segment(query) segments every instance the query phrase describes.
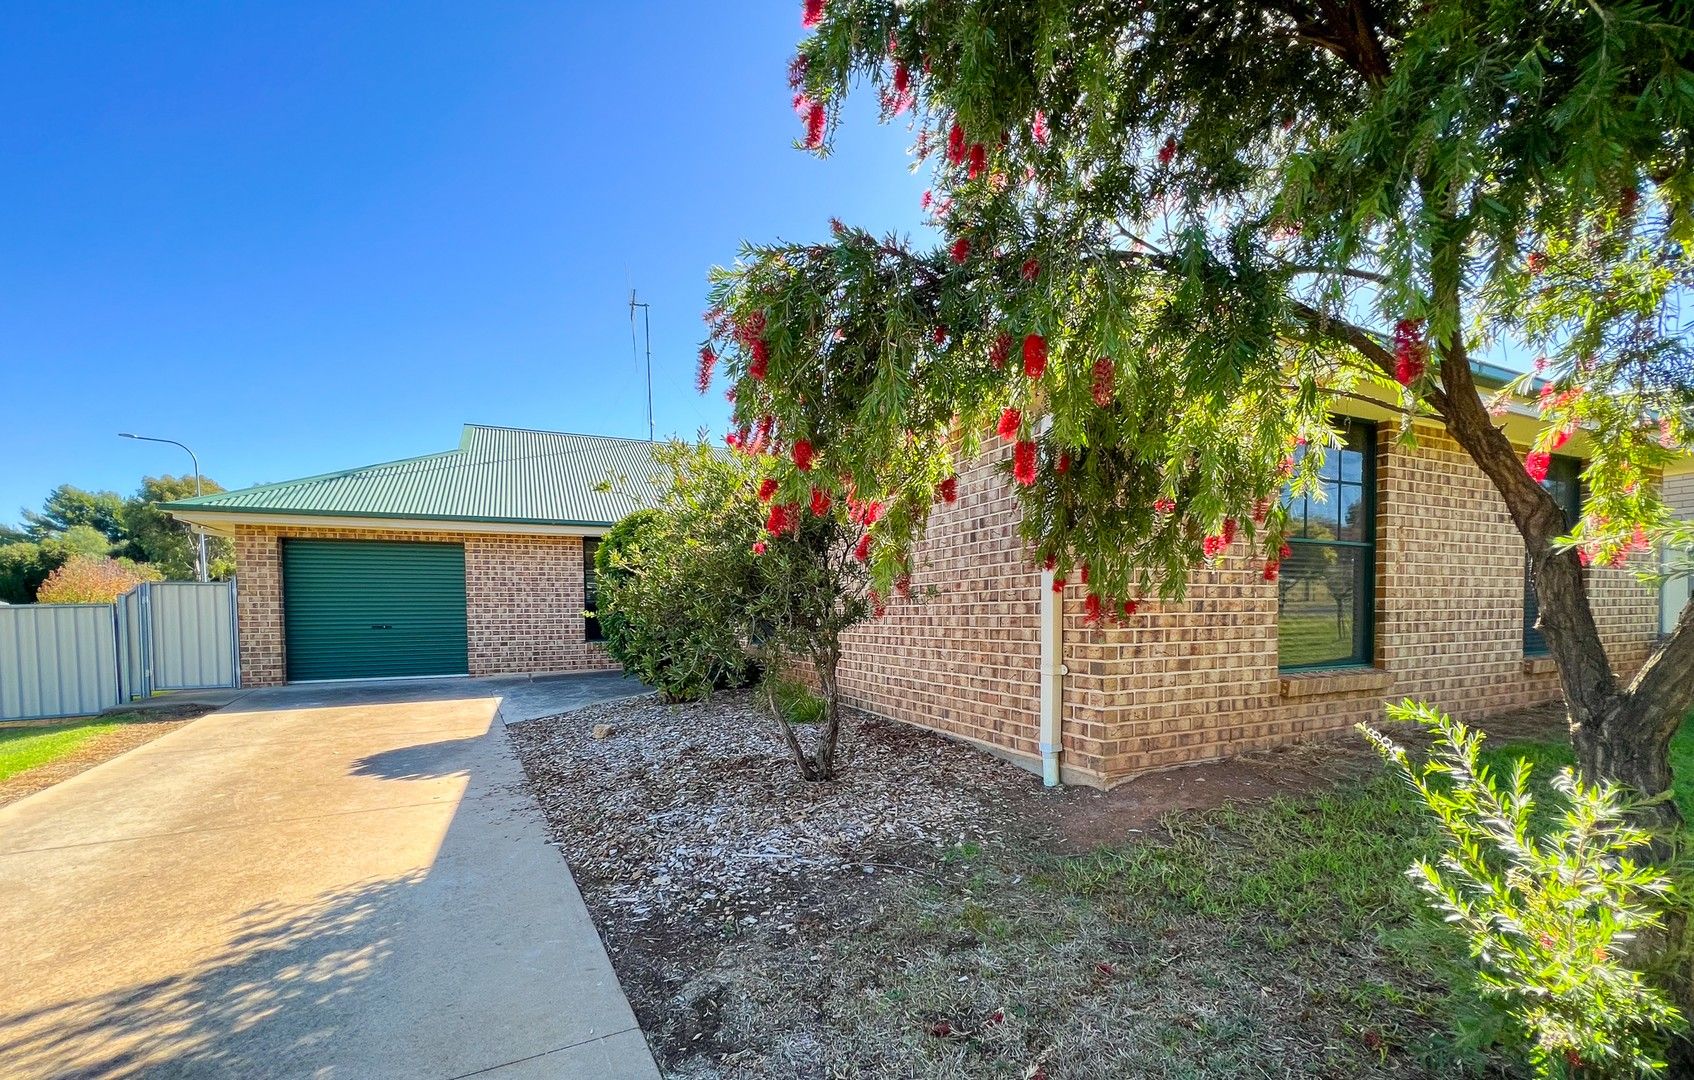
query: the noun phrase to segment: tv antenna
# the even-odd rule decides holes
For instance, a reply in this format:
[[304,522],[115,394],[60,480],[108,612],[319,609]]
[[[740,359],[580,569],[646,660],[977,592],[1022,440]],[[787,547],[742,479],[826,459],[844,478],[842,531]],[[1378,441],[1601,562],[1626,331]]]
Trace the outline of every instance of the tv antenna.
[[632,289],[629,304],[632,348],[632,359],[638,356],[635,325],[636,308],[642,309],[642,313],[646,343],[647,405],[647,416],[649,423],[649,442],[654,441],[654,419],[652,395],[652,369],[650,319],[650,304],[638,301],[636,291]]

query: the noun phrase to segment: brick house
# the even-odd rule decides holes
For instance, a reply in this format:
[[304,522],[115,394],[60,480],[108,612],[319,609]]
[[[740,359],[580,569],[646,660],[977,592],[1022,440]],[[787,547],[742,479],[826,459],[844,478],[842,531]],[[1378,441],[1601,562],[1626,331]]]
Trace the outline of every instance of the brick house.
[[[1398,445],[1395,413],[1350,401],[1351,416],[1336,417],[1345,444],[1328,455],[1329,499],[1305,505],[1280,580],[1268,583],[1241,548],[1197,575],[1183,603],[1147,603],[1121,625],[1089,625],[1077,585],[1055,594],[1050,575],[1031,564],[1017,536],[1019,505],[999,466],[1011,448],[995,439],[961,471],[957,503],[938,505],[914,562],[914,600],[891,604],[885,618],[852,632],[841,677],[852,706],[954,736],[1063,782],[1105,787],[1144,772],[1326,735],[1380,715],[1384,699],[1415,696],[1470,719],[1558,698],[1557,676],[1537,633],[1522,544],[1495,489],[1438,426],[1419,425],[1415,448]],[[170,503],[173,515],[235,538],[242,683],[257,686],[305,679],[568,671],[612,667],[590,620],[594,539],[635,507],[655,470],[648,442],[469,425],[456,451]],[[1624,672],[1640,664],[1660,634],[1662,597],[1627,568],[1592,569],[1588,580],[1612,663]],[[1557,459],[1547,481],[1572,515],[1580,511],[1579,457]],[[1503,419],[1509,435],[1527,447],[1538,426],[1533,409],[1522,405]],[[1666,495],[1694,503],[1694,461],[1666,476]]]
[[[1336,733],[1381,716],[1384,701],[1415,697],[1469,719],[1559,699],[1556,670],[1539,634],[1523,545],[1496,490],[1439,425],[1418,423],[1414,448],[1397,444],[1399,416],[1365,402],[1348,401],[1350,416],[1335,417],[1345,442],[1325,462],[1328,498],[1299,507],[1291,555],[1275,583],[1241,549],[1195,575],[1185,601],[1144,603],[1120,624],[1086,622],[1083,589],[1069,583],[1060,594],[1020,549],[1018,504],[1003,470],[1011,444],[991,438],[980,456],[961,469],[957,503],[937,506],[914,560],[913,601],[892,604],[885,619],[854,630],[840,679],[852,705],[864,711],[942,731],[1066,783],[1108,787],[1137,774]],[[1591,568],[1588,579],[1597,621],[1614,668],[1629,673],[1644,660],[1662,632],[1661,591],[1626,568]],[[1556,457],[1546,483],[1574,519],[1580,512],[1580,457]],[[1685,515],[1694,512],[1694,474],[1681,462],[1665,479],[1665,494]],[[1534,409],[1519,404],[1502,420],[1510,436],[1526,449],[1539,427]],[[1578,456],[1586,445],[1578,436],[1565,449]]]
[[234,539],[238,577],[237,610],[242,684],[257,687],[303,680],[551,672],[613,668],[590,617],[593,545],[610,526],[638,506],[655,470],[649,442],[467,424],[459,448],[441,453],[166,504],[173,516]]

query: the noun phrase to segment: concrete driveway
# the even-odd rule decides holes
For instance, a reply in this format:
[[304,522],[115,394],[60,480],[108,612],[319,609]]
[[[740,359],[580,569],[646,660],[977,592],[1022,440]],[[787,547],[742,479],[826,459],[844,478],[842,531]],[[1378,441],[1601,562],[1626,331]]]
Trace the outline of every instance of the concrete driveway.
[[552,679],[304,686],[254,692],[174,733],[0,811],[0,1072],[9,1077],[123,1076],[518,1077],[656,1077],[658,1073],[566,866],[545,835],[501,726],[502,698],[508,722],[640,691],[640,686],[604,675]]

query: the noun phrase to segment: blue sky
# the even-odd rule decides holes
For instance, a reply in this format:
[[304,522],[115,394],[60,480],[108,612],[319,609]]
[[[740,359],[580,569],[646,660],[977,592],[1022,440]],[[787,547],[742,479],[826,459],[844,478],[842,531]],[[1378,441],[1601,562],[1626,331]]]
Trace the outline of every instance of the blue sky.
[[799,3],[648,3],[8,5],[0,20],[0,522],[62,482],[129,493],[145,473],[188,471],[177,449],[117,439],[120,429],[175,438],[196,448],[206,474],[235,487],[451,448],[464,421],[645,436],[645,379],[631,357],[627,301],[632,285],[653,305],[654,398],[659,435],[723,426],[722,396],[698,397],[691,383],[710,266],[733,261],[740,241],[823,237],[830,216],[878,229],[918,230],[922,179],[905,172],[908,132],[874,124],[874,94],[860,94],[827,162],[799,152],[784,70],[799,36]]

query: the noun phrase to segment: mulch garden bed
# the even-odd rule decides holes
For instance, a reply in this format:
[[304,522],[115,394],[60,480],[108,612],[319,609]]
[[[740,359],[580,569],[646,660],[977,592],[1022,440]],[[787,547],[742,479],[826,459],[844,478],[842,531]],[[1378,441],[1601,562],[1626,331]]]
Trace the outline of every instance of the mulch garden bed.
[[[822,1077],[1421,1076],[1471,1066],[1443,1060],[1445,988],[1392,947],[1403,926],[1365,932],[1378,899],[1361,899],[1334,913],[1289,897],[1310,870],[1284,864],[1304,827],[1298,800],[1383,778],[1374,753],[1355,736],[1149,776],[1105,792],[1043,789],[1031,774],[969,746],[907,726],[850,714],[837,781],[801,782],[758,698],[736,691],[704,703],[667,705],[651,697],[616,702],[508,728],[556,842],[592,911],[626,991],[667,1075],[679,1077]],[[1556,713],[1540,711],[1505,724],[1515,734],[1557,731]],[[1234,807],[1267,799],[1277,817],[1243,824]]]

